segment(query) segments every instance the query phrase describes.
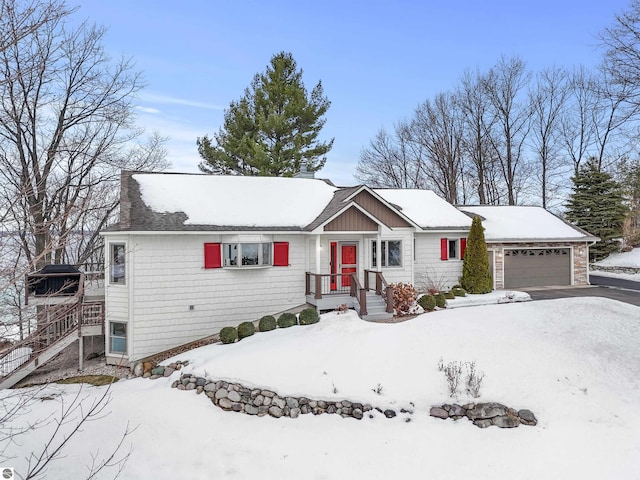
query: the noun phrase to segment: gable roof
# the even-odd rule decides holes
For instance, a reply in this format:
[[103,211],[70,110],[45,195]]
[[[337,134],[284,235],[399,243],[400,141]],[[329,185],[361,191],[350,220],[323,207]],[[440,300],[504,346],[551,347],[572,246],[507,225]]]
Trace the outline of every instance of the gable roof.
[[333,197],[336,187],[318,179],[271,177],[248,177],[195,174],[148,173],[122,172],[121,222],[118,230],[146,231],[277,230],[302,230],[318,216]]
[[526,241],[547,240],[570,241],[595,241],[599,239],[591,235],[587,232],[566,222],[552,213],[541,207],[531,206],[488,206],[463,206],[459,207],[461,211],[480,216],[485,230],[485,240],[490,241]]
[[375,189],[374,191],[389,203],[400,208],[402,213],[411,219],[424,230],[468,230],[473,220],[431,190],[409,189]]

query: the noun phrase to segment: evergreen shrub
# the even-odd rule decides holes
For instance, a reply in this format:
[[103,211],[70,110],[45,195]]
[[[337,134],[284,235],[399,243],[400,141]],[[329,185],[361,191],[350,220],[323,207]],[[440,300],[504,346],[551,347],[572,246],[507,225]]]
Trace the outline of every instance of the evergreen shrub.
[[221,329],[219,333],[220,339],[223,344],[230,344],[235,342],[238,338],[238,330],[234,327],[228,326]]
[[440,308],[445,308],[446,306],[446,298],[444,294],[440,293],[439,293],[435,295],[434,296],[436,302],[436,306]]
[[454,288],[451,292],[454,296],[463,297],[467,296],[466,295],[466,293],[465,289],[461,288]]
[[251,322],[242,322],[238,327],[237,332],[238,330],[238,339],[241,340],[244,338],[254,335],[255,331],[255,325]]
[[455,294],[454,294],[453,290],[449,291],[444,293],[446,299],[453,299],[455,298]]
[[308,308],[301,311],[299,315],[299,325],[308,325],[316,323],[319,321],[319,314],[314,308]]
[[278,318],[277,322],[277,326],[280,328],[287,328],[292,326],[297,325],[297,319],[295,315],[291,313],[282,313]]
[[434,296],[433,295],[425,294],[418,299],[418,304],[426,311],[432,311],[435,309],[436,305],[436,300]]
[[275,329],[277,325],[276,320],[273,316],[269,315],[261,317],[258,324],[258,329],[261,333],[262,332],[270,331]]

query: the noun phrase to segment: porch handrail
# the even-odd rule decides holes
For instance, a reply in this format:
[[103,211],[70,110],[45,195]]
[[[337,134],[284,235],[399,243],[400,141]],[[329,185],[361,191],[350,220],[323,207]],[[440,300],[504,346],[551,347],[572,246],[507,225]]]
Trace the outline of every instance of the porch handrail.
[[381,271],[377,271],[365,269],[364,273],[365,281],[365,289],[370,290],[369,274],[375,274],[375,292],[385,299],[387,313],[393,313],[394,311],[393,304],[394,288],[389,285]]
[[351,274],[350,289],[350,295],[356,298],[359,303],[360,307],[360,315],[362,316],[368,314],[367,309],[366,295],[367,289],[362,287],[360,282],[356,273],[355,272]]

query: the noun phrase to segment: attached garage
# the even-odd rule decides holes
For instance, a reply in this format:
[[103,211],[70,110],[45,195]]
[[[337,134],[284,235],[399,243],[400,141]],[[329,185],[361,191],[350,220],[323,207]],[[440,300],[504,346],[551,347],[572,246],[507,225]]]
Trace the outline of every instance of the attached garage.
[[571,285],[571,271],[572,267],[571,252],[570,248],[542,248],[530,249],[504,249],[504,288],[513,288],[543,286]]
[[582,285],[588,284],[588,259],[589,245],[599,239],[565,221],[541,207],[513,206],[484,206],[459,206],[468,216],[479,216],[485,229],[484,234],[489,252],[489,259],[494,281],[494,289],[514,289],[530,287]]

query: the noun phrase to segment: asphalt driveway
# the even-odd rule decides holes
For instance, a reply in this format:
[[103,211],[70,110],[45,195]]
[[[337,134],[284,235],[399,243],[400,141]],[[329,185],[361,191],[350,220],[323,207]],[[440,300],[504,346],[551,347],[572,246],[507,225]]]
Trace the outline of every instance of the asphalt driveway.
[[[592,286],[564,287],[553,287],[522,289],[530,295],[533,300],[541,300],[561,298],[582,297],[600,297],[612,299],[640,306],[640,282],[629,282],[622,287],[620,287],[619,279],[615,279],[606,277],[597,277],[592,274],[591,279]],[[634,289],[628,288],[629,287],[634,287]]]

